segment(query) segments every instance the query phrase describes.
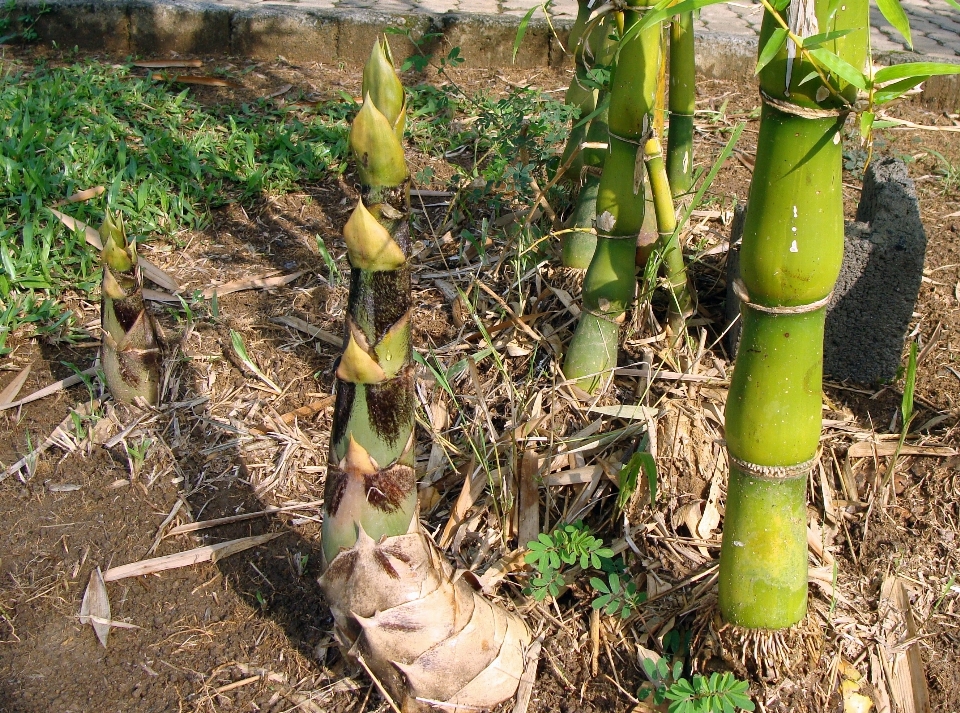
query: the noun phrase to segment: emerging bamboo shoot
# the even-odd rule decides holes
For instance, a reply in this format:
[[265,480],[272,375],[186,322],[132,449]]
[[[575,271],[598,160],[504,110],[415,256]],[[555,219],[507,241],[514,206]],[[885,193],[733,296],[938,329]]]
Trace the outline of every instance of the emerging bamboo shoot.
[[525,647],[530,643],[530,631],[518,616],[484,599],[460,578],[419,527],[414,459],[414,376],[410,330],[412,303],[410,291],[409,179],[400,139],[406,102],[386,46],[378,42],[363,74],[364,103],[352,125],[349,142],[362,184],[362,196],[343,231],[352,268],[344,350],[336,370],[337,391],[325,493],[322,548],[325,570],[320,582],[333,614],[340,643],[369,672],[404,713],[431,709],[431,701],[453,706],[489,708],[515,693],[523,668]]
[[114,216],[108,208],[100,232],[102,243],[101,260],[103,271],[101,305],[101,322],[103,333],[101,352],[101,361],[107,386],[116,400],[125,403],[135,403],[138,398],[151,405],[157,404],[159,396],[159,373],[160,355],[154,320],[145,308],[142,292],[142,280],[137,258],[135,241],[127,241],[121,214]]

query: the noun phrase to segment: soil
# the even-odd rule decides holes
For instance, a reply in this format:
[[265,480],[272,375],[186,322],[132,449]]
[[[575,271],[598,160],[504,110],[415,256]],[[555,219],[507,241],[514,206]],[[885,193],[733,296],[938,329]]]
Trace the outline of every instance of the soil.
[[[103,711],[385,711],[389,708],[365,674],[340,654],[333,640],[331,617],[318,587],[319,505],[178,535],[164,536],[174,526],[321,499],[331,415],[329,396],[337,347],[276,321],[291,316],[339,336],[347,291],[327,274],[313,236],[319,235],[346,270],[339,234],[356,194],[350,172],[296,192],[216,209],[206,230],[151,244],[143,253],[192,289],[253,275],[306,271],[288,286],[222,295],[217,309],[186,322],[182,311],[150,305],[164,330],[164,408],[149,412],[114,404],[97,383],[80,385],[0,415],[7,436],[0,439],[0,462],[11,465],[56,432],[54,442],[0,488],[0,712]],[[521,594],[522,576],[508,576],[497,597],[523,611],[545,644],[529,711],[629,711],[637,708],[641,647],[659,652],[671,628],[694,636],[694,667],[732,669],[751,680],[751,693],[766,711],[840,711],[841,659],[864,675],[863,690],[882,706],[886,695],[881,654],[906,637],[902,624],[880,601],[886,577],[899,575],[919,628],[909,639],[920,652],[933,711],[960,712],[960,605],[955,576],[960,572],[960,457],[900,457],[891,498],[877,485],[888,459],[847,458],[847,447],[873,433],[897,433],[902,383],[875,386],[831,384],[825,390],[824,468],[811,487],[811,521],[823,530],[828,552],[811,563],[837,572],[811,586],[809,624],[793,634],[779,671],[757,669],[741,642],[724,635],[714,611],[718,531],[692,532],[711,502],[722,512],[722,486],[712,500],[724,388],[716,383],[731,366],[722,348],[723,250],[717,249],[694,267],[706,347],[698,371],[715,382],[655,383],[652,389],[665,407],[660,429],[663,482],[656,512],[635,500],[629,511],[639,554],[631,569],[655,601],[628,623],[603,616],[597,640],[590,636],[591,593],[583,577],[553,605],[539,604]],[[957,133],[887,130],[882,151],[908,157],[930,242],[913,331],[924,348],[917,379],[918,426],[909,442],[955,448],[960,395],[960,193],[937,173],[945,166],[924,149],[933,147],[953,166],[960,166],[960,137]],[[737,120],[747,122],[737,155],[722,170],[704,206],[688,245],[692,251],[724,246],[733,204],[746,200],[758,124],[754,88],[707,80],[700,88],[698,159],[708,166]],[[510,328],[499,333],[513,353],[508,365],[516,390],[509,392],[488,359],[453,382],[463,395],[455,406],[425,371],[418,390],[425,407],[445,403],[451,414],[447,436],[485,428],[477,395],[484,394],[497,432],[521,425],[534,397],[555,382],[556,356],[533,348],[526,333]],[[473,326],[447,287],[471,288],[470,272],[441,274],[460,246],[424,230],[421,266],[415,269],[415,347],[433,351],[448,366],[470,352],[448,347]],[[108,583],[112,619],[137,628],[112,628],[106,649],[77,615],[92,571],[271,531],[279,538],[225,559]],[[206,57],[205,66],[246,68],[242,89],[195,87],[190,92],[203,103],[247,102],[287,83],[327,96],[359,93],[358,68],[247,63],[237,58]],[[89,366],[97,355],[95,331],[87,344],[12,335],[13,352],[0,363],[0,390],[31,363],[23,396],[73,373],[64,363]],[[528,290],[547,341],[569,339],[570,315],[544,283],[577,295],[577,278],[541,262]],[[487,497],[476,504],[473,531],[462,531],[448,553],[480,574],[516,544],[479,546],[502,532]],[[567,87],[570,72],[457,71],[463,90],[502,93],[521,81],[552,91]],[[464,475],[448,466],[427,475],[434,502],[423,514],[429,531],[443,527]],[[537,433],[546,437],[573,434],[594,420],[563,404],[549,410]],[[600,486],[587,519],[608,543],[624,535]],[[231,348],[230,329],[239,332],[262,372],[284,389],[278,397],[240,363]],[[625,346],[624,364],[659,346],[639,316]],[[949,126],[959,123],[908,101],[891,113],[919,123]],[[67,295],[80,324],[97,323],[97,296]],[[506,270],[483,279],[510,303],[516,298]],[[411,148],[411,164],[435,166],[437,190],[453,172]],[[623,377],[608,398],[633,403],[638,379]],[[489,328],[502,319],[503,310],[490,298],[476,312]],[[848,216],[855,212],[860,176],[848,171],[845,181]],[[575,494],[551,487],[550,523]],[[418,430],[418,466],[426,466],[431,450],[428,430]],[[78,431],[70,418],[71,408],[97,414]],[[145,438],[152,443],[142,464],[128,452]],[[277,417],[310,404],[309,413],[286,425]],[[521,417],[510,416],[510,393],[520,403]],[[6,62],[31,61],[24,51],[7,55]],[[442,208],[429,222],[443,223]]]

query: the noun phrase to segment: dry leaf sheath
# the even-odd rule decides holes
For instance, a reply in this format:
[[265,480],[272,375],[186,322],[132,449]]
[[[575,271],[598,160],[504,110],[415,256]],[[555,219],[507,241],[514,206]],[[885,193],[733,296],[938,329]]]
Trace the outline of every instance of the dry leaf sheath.
[[482,708],[493,706],[515,693],[523,668],[524,649],[530,642],[529,630],[520,618],[480,596],[453,570],[429,539],[418,530],[416,479],[413,466],[414,381],[410,331],[411,318],[409,208],[409,179],[400,138],[407,104],[385,43],[377,43],[363,74],[364,103],[351,128],[350,143],[362,185],[362,196],[343,231],[352,271],[343,351],[336,370],[337,391],[324,501],[323,546],[325,572],[320,582],[336,622],[337,637],[349,654],[361,662],[402,711],[430,710],[430,701]]
[[108,208],[100,233],[103,245],[101,256],[103,270],[101,324],[103,332],[101,358],[107,385],[116,401],[133,404],[138,397],[152,406],[158,402],[160,356],[153,317],[145,311],[140,270],[134,241],[128,242],[120,213],[114,217]]

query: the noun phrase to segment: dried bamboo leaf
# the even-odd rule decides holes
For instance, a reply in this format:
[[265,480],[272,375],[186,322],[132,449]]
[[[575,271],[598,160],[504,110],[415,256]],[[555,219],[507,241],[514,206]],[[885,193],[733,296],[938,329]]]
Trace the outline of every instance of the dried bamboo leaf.
[[228,282],[221,285],[208,287],[202,293],[203,299],[212,299],[215,294],[220,297],[235,292],[256,289],[268,289],[288,284],[303,275],[304,270],[289,274],[270,277],[262,276],[243,278]]
[[613,417],[630,420],[642,420],[655,419],[659,413],[659,409],[637,404],[618,404],[620,405],[600,406],[593,406],[587,409],[590,412]]
[[[861,441],[853,444],[848,448],[847,454],[849,458],[893,456],[897,451],[897,442],[887,442]],[[899,455],[914,455],[944,457],[949,457],[957,455],[957,450],[946,446],[926,445],[913,445],[905,444],[900,448]]]
[[114,581],[130,577],[139,576],[182,567],[209,561],[216,562],[224,558],[270,541],[286,533],[281,532],[241,538],[213,545],[203,546],[186,551],[132,563],[108,569],[103,575],[104,581]]
[[539,514],[539,459],[535,451],[527,449],[522,458],[520,472],[519,510],[520,516],[518,531],[518,542],[522,545],[536,539],[540,533]]
[[915,638],[919,632],[913,615],[907,591],[902,578],[891,576],[885,579],[881,587],[881,612],[886,608],[888,618],[899,619],[903,624],[903,639],[914,639],[905,649],[899,648],[900,640],[887,641],[891,648],[897,647],[890,667],[891,675],[890,686],[893,697],[898,709],[904,713],[930,713],[931,709],[928,690],[918,643]]
[[92,625],[98,639],[103,647],[106,649],[110,630],[110,624],[104,622],[109,622],[111,618],[110,604],[103,577],[99,565],[91,573],[90,579],[82,600],[80,611],[80,623]]
[[166,81],[185,84],[216,87],[242,88],[241,84],[231,80],[216,77],[184,75],[168,75],[161,73],[154,73],[151,78],[156,81]]
[[159,60],[134,62],[133,66],[141,68],[159,69],[166,68],[201,68],[203,64],[202,60],[194,59],[192,60]]
[[104,186],[98,186],[77,192],[64,199],[53,204],[53,207],[56,208],[67,204],[86,201],[99,196],[103,194],[106,190]]
[[29,364],[22,369],[0,393],[0,410],[10,405],[16,398],[26,381],[32,368],[32,364]]

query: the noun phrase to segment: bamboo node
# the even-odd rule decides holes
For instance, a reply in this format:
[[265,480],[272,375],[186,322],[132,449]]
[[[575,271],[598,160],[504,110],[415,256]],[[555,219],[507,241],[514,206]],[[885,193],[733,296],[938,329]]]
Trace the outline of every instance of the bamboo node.
[[760,92],[762,102],[774,108],[783,113],[789,114],[803,118],[812,119],[845,118],[851,111],[852,107],[845,107],[841,109],[820,109],[800,106],[788,101],[778,99],[769,95],[761,87]]
[[751,463],[738,458],[728,451],[727,455],[731,465],[750,477],[766,480],[778,481],[806,477],[821,457],[819,452],[812,458],[799,464],[783,466],[767,466]]
[[762,312],[777,315],[791,315],[802,314],[818,310],[826,306],[831,300],[833,296],[833,290],[823,298],[814,302],[806,304],[787,306],[767,306],[751,301],[745,285],[741,278],[736,278],[733,283],[733,289],[735,293],[740,300],[742,305],[748,306],[752,309]]
[[612,318],[609,314],[599,310],[595,310],[584,308],[582,311],[596,318],[619,326],[625,320],[625,313],[621,312],[618,316]]

